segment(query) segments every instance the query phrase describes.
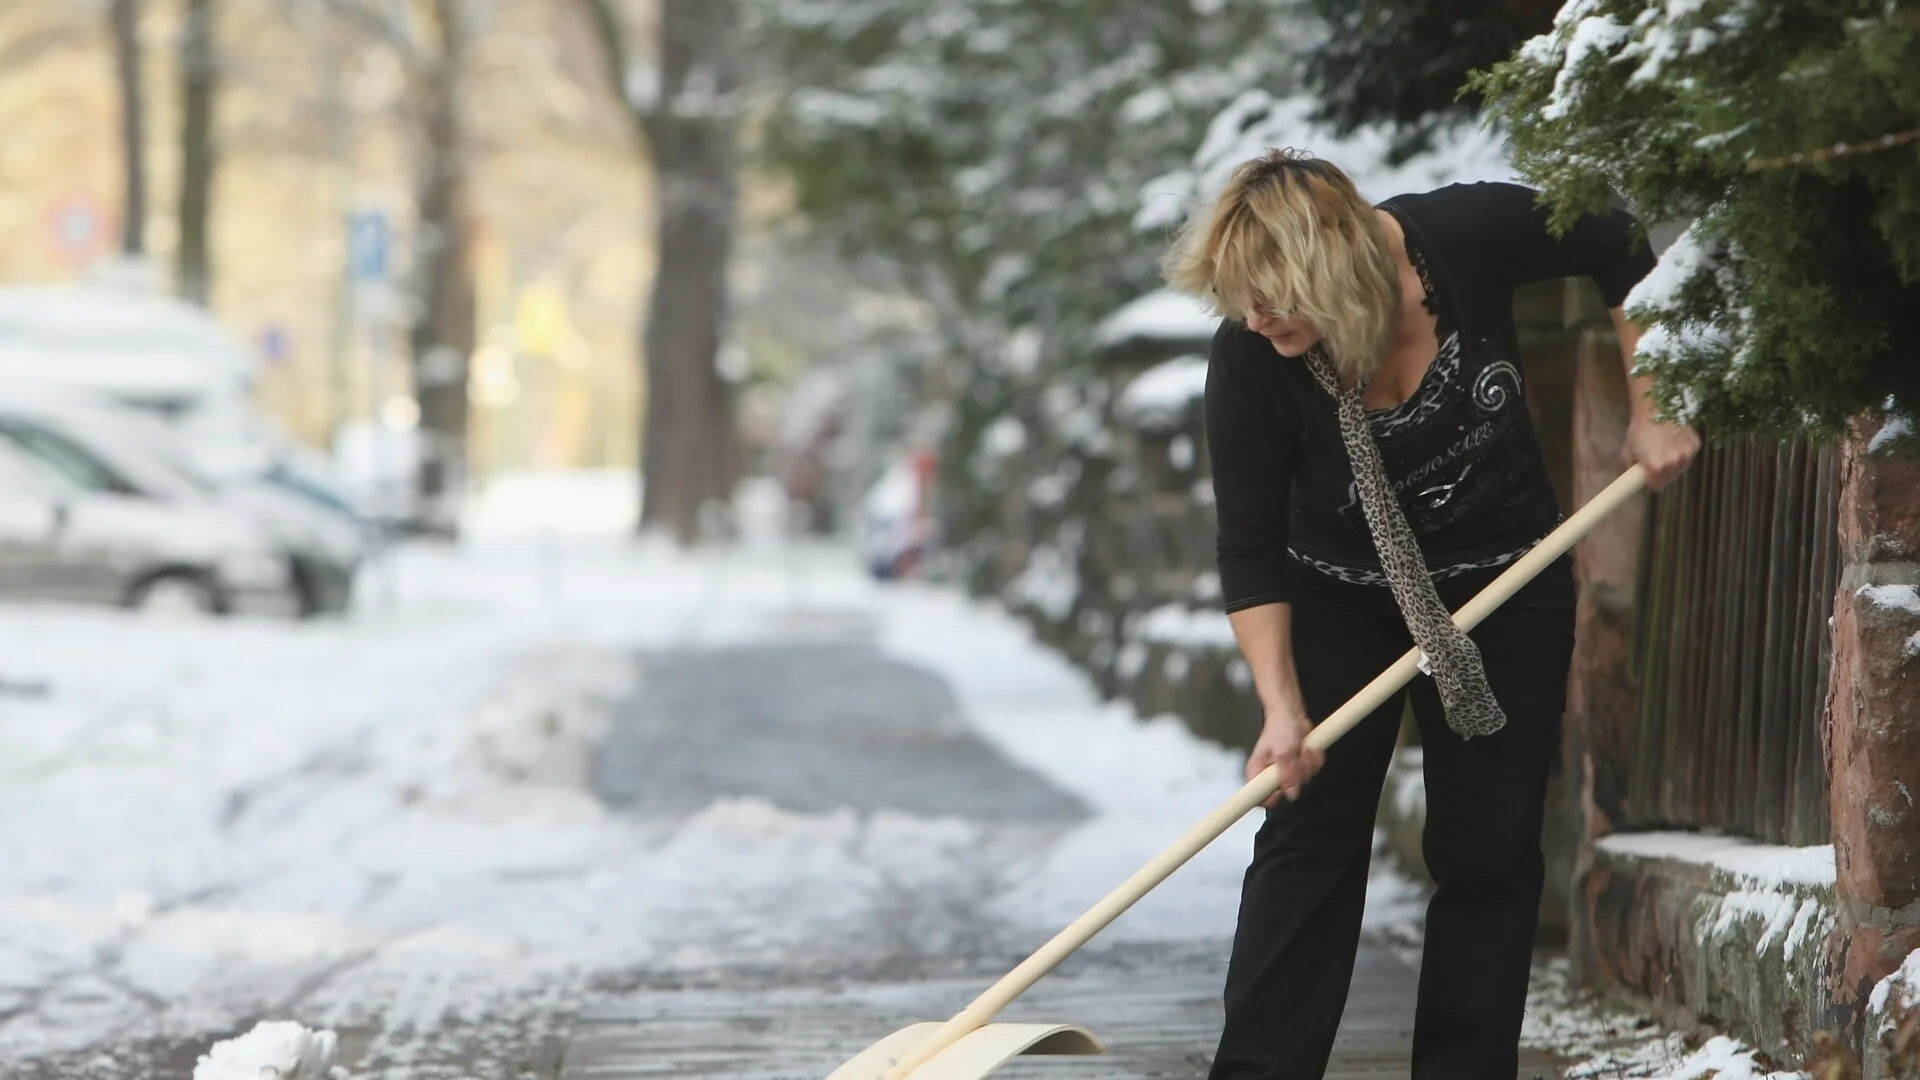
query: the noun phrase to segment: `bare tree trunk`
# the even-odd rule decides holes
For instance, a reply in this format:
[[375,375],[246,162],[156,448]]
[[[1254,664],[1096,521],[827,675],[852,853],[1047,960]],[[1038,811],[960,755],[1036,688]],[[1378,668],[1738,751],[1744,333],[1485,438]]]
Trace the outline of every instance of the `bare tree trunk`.
[[110,10],[110,21],[115,51],[116,71],[120,94],[124,183],[121,222],[121,251],[126,255],[137,256],[143,253],[146,204],[142,62],[139,39],[142,0],[113,0]]
[[439,48],[422,77],[423,143],[416,189],[418,217],[414,289],[421,306],[409,334],[415,390],[419,406],[421,526],[428,534],[451,539],[458,535],[461,497],[467,483],[468,365],[474,346],[474,292],[466,215],[466,143],[460,110],[460,89],[464,78],[470,32],[462,0],[432,0]]
[[702,540],[713,510],[725,508],[743,462],[732,387],[717,368],[727,320],[727,273],[733,245],[738,188],[734,140],[738,59],[734,54],[735,0],[660,0],[660,59],[656,71],[630,64],[620,20],[611,0],[588,0],[588,13],[603,47],[613,91],[622,98],[648,148],[655,175],[658,264],[642,333],[646,375],[640,530],[667,527],[682,545]]
[[217,84],[216,0],[187,0],[179,53],[182,100],[181,165],[178,221],[180,231],[176,265],[179,296],[204,307],[210,302],[212,269],[209,242],[211,194],[217,162],[213,131]]

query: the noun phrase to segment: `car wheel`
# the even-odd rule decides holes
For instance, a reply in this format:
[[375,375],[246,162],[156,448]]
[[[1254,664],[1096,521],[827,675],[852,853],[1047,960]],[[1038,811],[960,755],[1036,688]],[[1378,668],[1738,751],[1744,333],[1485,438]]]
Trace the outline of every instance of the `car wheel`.
[[145,614],[162,615],[190,615],[202,616],[217,614],[220,608],[218,596],[204,580],[185,574],[166,574],[148,580],[135,588],[130,599],[129,606]]

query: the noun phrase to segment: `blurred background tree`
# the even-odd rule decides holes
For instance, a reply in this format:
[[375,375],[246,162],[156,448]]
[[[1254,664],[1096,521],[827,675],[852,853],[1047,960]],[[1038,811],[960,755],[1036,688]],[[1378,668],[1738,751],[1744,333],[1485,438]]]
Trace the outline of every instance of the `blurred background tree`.
[[1144,186],[1186,162],[1209,118],[1248,87],[1292,90],[1289,61],[1309,26],[1290,0],[1237,5],[1142,2],[1090,5],[1058,0],[953,0],[933,5],[903,0],[748,0],[749,36],[767,47],[776,90],[757,129],[764,158],[792,184],[794,208],[865,282],[922,299],[932,313],[937,359],[914,377],[941,442],[943,511],[955,525],[982,520],[992,497],[968,471],[982,435],[994,420],[1028,407],[1043,386],[1067,395],[1095,393],[1087,373],[1097,321],[1157,282],[1158,244],[1141,242],[1129,227]]
[[1462,94],[1470,73],[1508,58],[1521,43],[1550,29],[1561,0],[1309,0],[1308,9],[1325,25],[1325,32],[1305,53],[1305,85],[1320,102],[1315,116],[1343,136],[1369,124],[1390,124],[1396,130],[1395,155],[1401,158],[1425,148],[1437,130],[1474,115],[1480,106],[1477,93]]
[[662,272],[656,272],[642,330],[649,388],[641,460],[645,492],[639,528],[665,527],[682,543],[692,543],[713,529],[702,520],[727,505],[743,468],[733,385],[745,375],[737,344],[729,341],[728,288],[739,188],[736,163],[737,119],[743,109],[734,0],[660,0],[656,49],[637,48],[633,5],[612,0],[582,0],[601,51],[607,86],[631,121],[637,145],[645,149],[654,174],[654,232]]

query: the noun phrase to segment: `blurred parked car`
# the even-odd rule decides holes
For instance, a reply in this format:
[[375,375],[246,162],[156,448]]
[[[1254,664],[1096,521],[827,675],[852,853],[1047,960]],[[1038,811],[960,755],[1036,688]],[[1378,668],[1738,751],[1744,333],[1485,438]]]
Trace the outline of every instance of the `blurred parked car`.
[[241,511],[210,500],[166,500],[149,497],[87,456],[51,451],[62,467],[28,454],[11,440],[0,439],[0,598],[121,605],[149,611],[224,613],[291,614],[297,605],[288,558],[262,526]]
[[186,505],[211,504],[253,519],[284,554],[299,614],[310,615],[344,610],[350,603],[354,578],[365,551],[360,523],[348,514],[302,496],[260,475],[243,474],[216,481],[200,472],[175,431],[148,416],[84,392],[39,385],[0,383],[0,441],[5,441],[83,490],[109,490],[158,502]]
[[264,482],[342,515],[364,517],[323,455],[300,447],[251,406],[252,360],[247,350],[204,310],[169,297],[118,288],[51,286],[0,286],[0,381],[70,387],[108,398],[153,417],[178,435],[186,457],[200,474],[222,484],[242,480]]

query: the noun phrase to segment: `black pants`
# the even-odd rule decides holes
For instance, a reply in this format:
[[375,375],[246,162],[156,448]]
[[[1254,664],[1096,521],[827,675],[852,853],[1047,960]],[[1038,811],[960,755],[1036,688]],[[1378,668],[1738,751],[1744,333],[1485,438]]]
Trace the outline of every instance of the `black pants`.
[[[1423,744],[1427,807],[1423,852],[1437,886],[1428,909],[1414,1029],[1412,1076],[1417,1080],[1506,1080],[1514,1075],[1544,870],[1540,841],[1548,769],[1557,749],[1572,647],[1574,590],[1570,559],[1552,565],[1472,633],[1508,723],[1497,733],[1464,741],[1448,728],[1433,680],[1418,675],[1409,689]],[[1396,741],[1405,698],[1398,694],[1327,749],[1323,770],[1304,787],[1298,800],[1269,810],[1247,871],[1225,992],[1226,1021],[1211,1080],[1318,1080],[1325,1072],[1347,996],[1360,934],[1376,808]],[[1292,625],[1296,664],[1310,716],[1323,719],[1412,646],[1409,634],[1387,588],[1344,584],[1295,565]],[[1476,572],[1438,585],[1450,609],[1456,609],[1495,575]]]

